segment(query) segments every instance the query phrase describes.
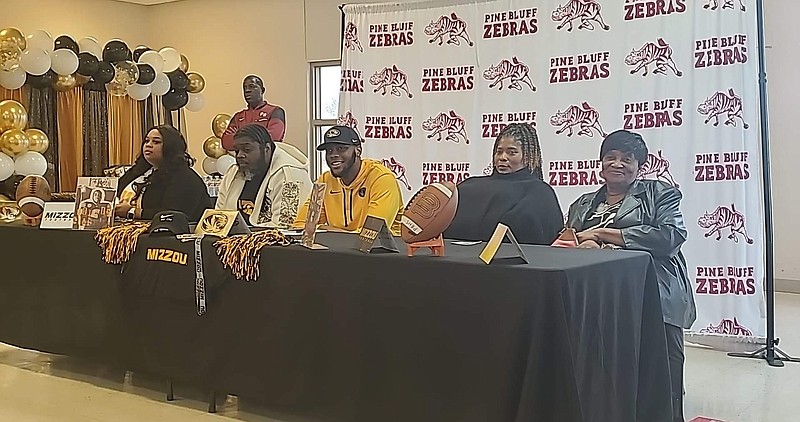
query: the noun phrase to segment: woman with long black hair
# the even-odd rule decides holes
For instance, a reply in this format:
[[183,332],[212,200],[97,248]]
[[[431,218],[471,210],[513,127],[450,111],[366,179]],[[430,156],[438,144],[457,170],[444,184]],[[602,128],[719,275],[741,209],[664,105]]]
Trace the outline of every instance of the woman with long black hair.
[[[184,212],[190,221],[198,221],[205,209],[213,207],[206,185],[200,177],[191,167],[195,161],[187,152],[187,144],[182,134],[172,126],[162,125],[153,128],[149,131],[142,147],[142,152],[134,164],[120,179],[118,187],[120,202],[116,207],[115,213],[118,217],[125,218],[150,220],[160,211],[171,210]],[[126,196],[125,191],[133,193]]]

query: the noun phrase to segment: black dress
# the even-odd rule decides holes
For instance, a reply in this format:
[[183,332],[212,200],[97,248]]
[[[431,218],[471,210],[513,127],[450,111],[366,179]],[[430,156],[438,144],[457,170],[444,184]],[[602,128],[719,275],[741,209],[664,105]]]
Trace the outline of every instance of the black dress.
[[446,238],[463,240],[488,241],[493,233],[498,223],[502,223],[509,227],[520,243],[547,245],[552,243],[564,226],[563,215],[555,193],[551,187],[530,173],[530,169],[525,168],[512,174],[503,174],[495,173],[490,176],[472,177],[458,185],[459,202],[454,220],[444,234]]
[[[199,175],[192,168],[180,166],[164,174],[162,170],[156,170],[146,178],[143,186],[144,190],[139,201],[142,210],[140,219],[151,220],[158,212],[167,210],[180,211],[186,214],[190,222],[198,222],[205,209],[214,208],[205,184]],[[143,169],[133,166],[120,180],[120,192],[129,183],[141,175]]]

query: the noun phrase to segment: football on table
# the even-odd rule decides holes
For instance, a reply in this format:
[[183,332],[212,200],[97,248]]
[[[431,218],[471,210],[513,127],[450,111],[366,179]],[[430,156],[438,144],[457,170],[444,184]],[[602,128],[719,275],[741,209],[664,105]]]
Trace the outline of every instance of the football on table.
[[18,186],[16,192],[16,198],[20,209],[27,217],[35,218],[41,215],[43,211],[45,202],[50,201],[51,197],[51,189],[47,180],[40,176],[31,175],[25,177]]
[[404,212],[401,222],[401,237],[407,243],[428,241],[443,233],[450,225],[455,215],[458,203],[458,192],[456,186],[451,182],[429,184],[419,190],[410,200]]

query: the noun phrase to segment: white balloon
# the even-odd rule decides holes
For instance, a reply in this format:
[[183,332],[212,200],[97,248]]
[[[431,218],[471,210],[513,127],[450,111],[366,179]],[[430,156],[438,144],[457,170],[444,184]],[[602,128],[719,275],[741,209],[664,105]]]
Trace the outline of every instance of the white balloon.
[[14,163],[16,173],[25,176],[32,175],[36,175],[40,176],[44,175],[47,170],[47,162],[44,156],[37,152],[28,151],[16,157]]
[[166,47],[159,50],[159,54],[163,57],[164,61],[163,69],[164,73],[168,73],[176,70],[180,67],[181,63],[181,57],[179,52],[175,49],[171,47]]
[[147,99],[151,93],[151,89],[150,85],[140,85],[135,83],[127,86],[127,92],[130,97],[135,100],[139,101]]
[[30,74],[38,76],[47,73],[51,66],[51,57],[46,51],[38,48],[32,48],[28,47],[23,53],[20,60],[20,64],[23,69]]
[[26,71],[22,67],[18,67],[18,68],[12,71],[0,71],[0,86],[5,88],[11,90],[17,89],[22,87],[26,81],[27,77]]
[[202,93],[193,93],[195,94],[190,93],[188,102],[186,106],[186,110],[193,112],[197,112],[201,110],[204,106],[205,101]]
[[[205,157],[202,163],[202,169],[208,176],[217,172],[217,159],[210,157]],[[2,169],[0,166],[0,172]],[[0,173],[0,176],[2,176],[2,173]]]
[[52,69],[56,74],[64,76],[73,74],[77,71],[79,63],[78,57],[72,50],[66,49],[60,49],[52,52]]
[[10,157],[4,153],[0,152],[0,181],[4,181],[10,177],[14,174],[15,166],[14,160]]
[[162,73],[158,73],[153,83],[150,85],[152,94],[157,96],[161,96],[167,93],[170,89],[170,81],[166,74]]
[[36,30],[27,34],[26,39],[27,45],[27,49],[40,49],[45,51],[49,53],[52,53],[54,49],[54,42],[52,36],[48,32],[41,30]]
[[151,50],[143,53],[140,57],[138,63],[144,64],[148,64],[153,67],[156,73],[161,73],[164,68],[164,60],[162,56],[156,51]]
[[97,39],[93,37],[86,37],[79,40],[78,43],[81,53],[85,52],[89,53],[93,55],[98,59],[102,60],[102,51],[103,49]]
[[232,166],[236,163],[236,159],[232,156],[227,154],[218,158],[216,162],[217,172],[224,175],[228,170]]

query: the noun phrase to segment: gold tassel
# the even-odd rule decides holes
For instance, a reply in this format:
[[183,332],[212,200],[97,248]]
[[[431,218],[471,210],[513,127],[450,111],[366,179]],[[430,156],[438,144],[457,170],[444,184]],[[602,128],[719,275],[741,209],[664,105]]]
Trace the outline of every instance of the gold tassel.
[[256,281],[259,276],[259,265],[261,253],[261,249],[266,246],[287,246],[291,243],[289,239],[277,230],[272,229],[255,232],[247,235],[237,235],[221,239],[214,243],[220,260],[225,268],[230,268],[232,272],[237,279],[243,279],[247,281]]
[[128,222],[120,225],[103,228],[96,232],[95,239],[103,251],[103,259],[106,263],[118,265],[127,262],[135,250],[140,235],[148,231],[151,222]]

